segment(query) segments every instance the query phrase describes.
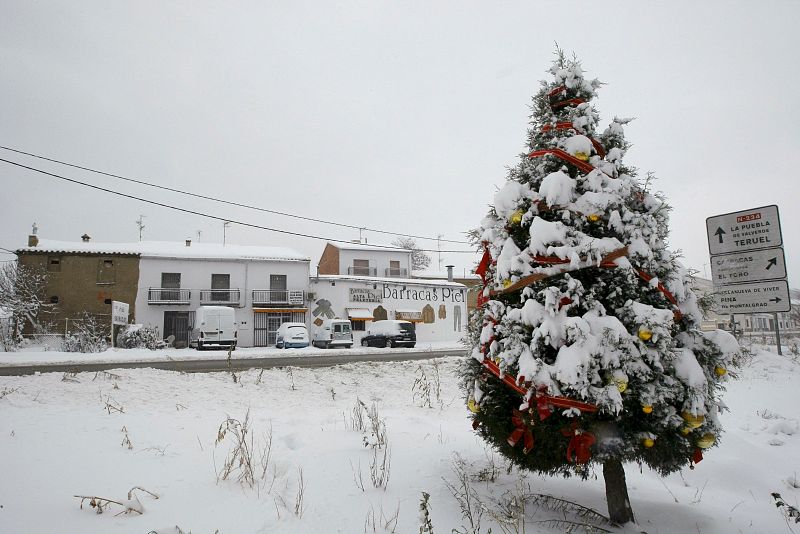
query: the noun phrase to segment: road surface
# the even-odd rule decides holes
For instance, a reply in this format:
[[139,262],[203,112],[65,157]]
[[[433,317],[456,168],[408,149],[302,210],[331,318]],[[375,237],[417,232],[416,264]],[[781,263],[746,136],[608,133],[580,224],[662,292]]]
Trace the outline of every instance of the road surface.
[[147,362],[115,362],[97,363],[91,362],[79,363],[61,363],[33,365],[0,366],[0,376],[16,376],[33,374],[39,372],[94,372],[118,369],[150,368],[186,372],[209,372],[235,370],[236,371],[254,368],[268,368],[294,366],[299,367],[325,367],[355,362],[372,361],[392,361],[419,360],[452,356],[462,356],[466,353],[464,349],[452,350],[394,351],[346,354],[348,353],[338,353],[329,355],[321,354],[298,356],[237,359],[234,354],[229,363],[225,356],[215,359],[179,360],[163,360]]

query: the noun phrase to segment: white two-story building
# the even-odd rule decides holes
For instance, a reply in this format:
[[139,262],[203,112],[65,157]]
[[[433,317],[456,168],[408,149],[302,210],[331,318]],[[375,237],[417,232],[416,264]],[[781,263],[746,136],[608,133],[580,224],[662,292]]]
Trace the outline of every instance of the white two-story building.
[[418,345],[428,341],[458,342],[466,335],[467,309],[467,287],[451,280],[431,280],[411,278],[411,251],[406,249],[362,244],[334,244],[328,243],[321,256],[316,276],[312,276],[310,286],[310,322],[320,325],[324,319],[336,317],[349,318],[352,322],[355,343],[359,344],[369,327],[370,321],[390,319],[407,320],[415,323]]
[[185,344],[187,331],[193,326],[194,313],[198,306],[207,305],[233,306],[238,326],[239,345],[245,347],[274,345],[277,328],[284,322],[306,322],[306,298],[308,286],[310,258],[289,248],[197,243],[188,240],[184,243],[146,242],[135,244],[140,254],[139,279],[136,303],[136,323],[160,325],[164,337],[175,336],[177,346]]

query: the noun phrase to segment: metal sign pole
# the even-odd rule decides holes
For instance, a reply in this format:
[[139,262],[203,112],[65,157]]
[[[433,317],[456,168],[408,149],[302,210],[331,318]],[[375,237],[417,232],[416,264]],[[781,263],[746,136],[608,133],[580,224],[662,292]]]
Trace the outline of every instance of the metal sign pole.
[[780,334],[779,319],[777,311],[774,315],[775,325],[776,341],[777,345],[778,355],[782,355],[782,350],[781,345]]

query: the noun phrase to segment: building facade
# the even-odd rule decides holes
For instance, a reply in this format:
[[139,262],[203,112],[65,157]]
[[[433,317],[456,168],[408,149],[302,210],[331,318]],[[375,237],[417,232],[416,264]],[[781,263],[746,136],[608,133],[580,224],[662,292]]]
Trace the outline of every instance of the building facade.
[[411,252],[405,249],[359,244],[335,244],[328,243],[321,257],[317,276],[311,277],[310,288],[312,299],[309,321],[319,326],[324,319],[337,317],[350,319],[353,327],[354,341],[357,345],[368,330],[370,321],[385,320],[406,320],[414,323],[418,342],[457,342],[465,336],[467,316],[467,286],[453,281],[415,278],[411,277]]
[[202,305],[228,306],[234,308],[238,331],[238,344],[243,347],[274,345],[277,330],[283,322],[306,322],[308,281],[310,259],[298,252],[284,248],[210,244],[187,241],[183,244],[146,243],[141,249],[139,288],[136,299],[136,322],[144,324],[159,325],[165,337],[174,336],[177,347],[188,343],[188,331],[194,326],[194,311]]
[[[112,301],[129,302],[131,318],[135,313],[135,304],[139,275],[139,254],[133,251],[124,251],[115,245],[92,243],[89,236],[84,235],[81,242],[40,241],[36,235],[30,235],[27,246],[16,251],[20,265],[41,270],[47,274],[44,301],[51,305],[39,312],[38,323],[57,333],[70,332],[70,322],[82,320],[87,313],[102,325],[107,325],[110,331]],[[25,333],[31,333],[29,326]]]

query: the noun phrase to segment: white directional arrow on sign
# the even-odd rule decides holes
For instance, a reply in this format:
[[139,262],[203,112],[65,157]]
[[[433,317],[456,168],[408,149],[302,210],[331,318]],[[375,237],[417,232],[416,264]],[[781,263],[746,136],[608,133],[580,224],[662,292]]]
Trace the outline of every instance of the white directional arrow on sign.
[[758,313],[790,312],[791,307],[788,284],[784,279],[779,281],[760,282],[726,286],[715,288],[715,300],[717,305],[716,312],[725,314]]
[[721,255],[712,257],[711,261],[713,284],[717,286],[786,278],[786,270],[783,248],[772,248],[763,250],[741,253]]

